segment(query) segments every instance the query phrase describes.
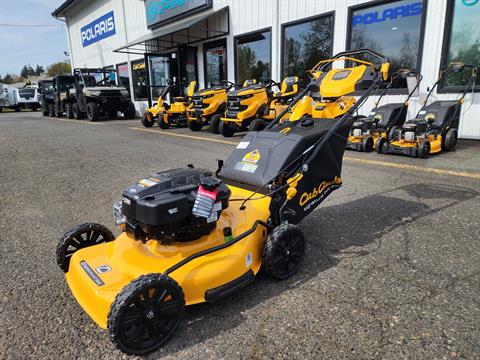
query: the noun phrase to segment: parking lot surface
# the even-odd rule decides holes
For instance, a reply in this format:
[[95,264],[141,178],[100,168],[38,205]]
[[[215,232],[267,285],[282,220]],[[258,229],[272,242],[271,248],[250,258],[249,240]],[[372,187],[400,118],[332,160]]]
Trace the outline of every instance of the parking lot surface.
[[[480,223],[480,141],[460,141],[457,150],[424,160],[374,154],[346,152],[342,177],[345,185],[333,194],[301,224],[308,241],[305,261],[300,272],[284,282],[273,281],[261,273],[253,284],[220,302],[189,307],[175,336],[161,349],[145,358],[186,359],[474,359],[480,358]],[[43,358],[119,359],[128,357],[115,349],[106,332],[97,327],[74,300],[55,261],[55,245],[63,234],[75,224],[90,221],[102,223],[115,231],[111,205],[120,198],[123,189],[132,183],[155,172],[188,164],[215,169],[217,159],[226,157],[241,137],[226,138],[203,131],[194,133],[187,129],[145,129],[136,121],[115,120],[94,123],[64,119],[44,118],[38,113],[0,114],[0,358],[8,359]]]

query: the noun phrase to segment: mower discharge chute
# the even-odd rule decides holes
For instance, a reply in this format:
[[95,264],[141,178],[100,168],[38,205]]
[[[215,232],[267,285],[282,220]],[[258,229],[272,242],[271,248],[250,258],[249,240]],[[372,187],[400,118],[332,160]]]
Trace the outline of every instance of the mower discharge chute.
[[200,90],[194,93],[192,99],[193,106],[188,109],[188,127],[193,131],[200,131],[204,125],[210,123],[210,131],[215,134],[219,134],[219,124],[222,116],[226,109],[227,97],[228,91],[235,87],[235,84],[229,81],[222,81],[220,85]]
[[[289,109],[285,109],[264,131],[248,133],[224,162],[219,161],[217,172],[194,168],[192,164],[185,168],[159,172],[125,189],[121,200],[114,207],[115,220],[123,232],[116,238],[103,225],[88,223],[75,227],[62,238],[57,247],[57,261],[76,300],[98,325],[109,330],[110,337],[119,349],[128,354],[142,354],[155,350],[171,337],[180,322],[185,305],[216,301],[250,283],[262,266],[268,275],[277,279],[286,279],[297,271],[305,253],[305,237],[297,224],[312,211],[334,190],[341,186],[342,159],[353,114],[386,77],[388,72],[388,59],[368,49],[337,54],[331,61],[342,61],[347,56],[371,54],[379,63],[363,66],[361,76],[329,76],[313,81],[289,106],[293,106],[304,96],[335,85],[363,91],[363,96],[338,120],[309,119],[280,125],[279,121]],[[330,69],[334,74],[352,69]]]
[[188,119],[188,110],[193,107],[192,97],[198,86],[197,81],[191,81],[185,90],[185,96],[171,96],[171,104],[166,103],[166,96],[173,93],[179,94],[179,85],[170,79],[166,80],[167,85],[160,95],[156,103],[151,107],[146,109],[142,122],[145,127],[149,127],[153,126],[156,120],[159,127],[163,129],[168,129],[173,124],[179,126],[186,126]]
[[[414,119],[408,120],[399,128],[391,129],[388,139],[381,139],[377,144],[376,149],[378,153],[388,154],[391,153],[423,158],[428,158],[431,154],[440,152],[443,150],[451,151],[455,149],[458,138],[458,130],[462,106],[465,96],[470,89],[474,86],[478,70],[476,67],[459,62],[455,62],[446,66],[441,69],[437,80],[429,91],[422,107],[419,111]],[[458,100],[442,100],[427,104],[431,95],[440,82],[444,81],[449,74],[462,72],[470,75],[469,80]]]
[[[371,152],[375,147],[381,145],[380,138],[387,139],[391,131],[393,132],[404,124],[407,115],[409,100],[419,87],[422,76],[409,69],[401,69],[393,74],[390,81],[380,94],[375,106],[367,117],[360,115],[356,116],[348,139],[346,148],[352,150],[367,152]],[[380,106],[379,105],[383,97],[392,86],[396,79],[401,78],[405,79],[412,76],[416,81],[415,85],[408,95],[406,99],[403,103],[391,103]]]

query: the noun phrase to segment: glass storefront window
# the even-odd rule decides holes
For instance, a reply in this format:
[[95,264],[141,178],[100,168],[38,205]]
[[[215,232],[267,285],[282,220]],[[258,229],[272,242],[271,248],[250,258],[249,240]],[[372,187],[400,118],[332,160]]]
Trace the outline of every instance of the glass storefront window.
[[328,14],[310,20],[288,24],[283,26],[283,45],[282,54],[283,58],[282,71],[283,77],[290,76],[299,76],[299,78],[303,78],[306,71],[310,69],[320,60],[329,58],[332,53],[333,31],[333,25],[334,19],[332,14]]
[[167,85],[167,81],[170,77],[170,60],[169,56],[149,56],[150,81],[151,89],[152,95],[151,93],[152,99],[156,100],[160,95],[163,90]]
[[226,40],[220,40],[220,41],[208,44],[204,44],[205,81],[205,85],[207,88],[212,86],[217,85],[223,80],[227,80],[227,68],[226,45]]
[[271,65],[270,61],[271,57],[271,37],[270,30],[267,31],[259,32],[237,37],[235,38],[236,56],[236,78],[237,82],[242,83],[248,79],[271,78]]
[[132,77],[134,96],[134,100],[147,100],[147,76],[146,67],[144,59],[139,59],[141,60],[131,61],[132,73]]
[[125,64],[121,64],[117,65],[117,69],[118,81],[119,85],[125,87],[130,94],[130,82],[127,63],[123,63]]
[[[475,66],[480,66],[480,28],[478,25],[480,17],[480,1],[450,0],[447,13],[452,14],[447,18],[446,31],[446,42],[444,45],[444,60],[442,65],[446,65],[452,62],[458,61]],[[462,91],[461,87],[466,86],[470,78],[469,73],[462,73],[452,74],[446,78],[443,86],[447,88],[446,90],[457,90]],[[480,82],[480,75],[476,80],[476,90],[479,90]]]
[[[400,0],[367,7],[363,6],[350,8],[349,19],[348,49],[370,48],[390,58],[390,74],[401,68],[419,69],[421,47],[423,32],[422,26],[424,13],[424,2],[417,0]],[[392,85],[395,88],[406,88],[405,78]]]

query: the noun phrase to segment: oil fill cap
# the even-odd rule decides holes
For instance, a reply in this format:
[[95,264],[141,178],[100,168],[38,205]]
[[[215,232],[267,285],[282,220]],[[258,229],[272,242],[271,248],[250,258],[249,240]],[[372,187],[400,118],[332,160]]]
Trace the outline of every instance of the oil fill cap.
[[202,187],[206,190],[211,191],[213,191],[221,184],[221,180],[218,179],[213,177],[205,177],[201,179],[200,183]]

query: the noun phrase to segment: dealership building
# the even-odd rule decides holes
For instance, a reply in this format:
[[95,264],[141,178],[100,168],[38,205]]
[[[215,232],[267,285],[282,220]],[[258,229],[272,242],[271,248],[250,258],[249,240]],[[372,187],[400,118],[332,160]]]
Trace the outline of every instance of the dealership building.
[[[116,69],[119,82],[128,89],[140,113],[155,99],[166,85],[166,78],[178,78],[184,85],[195,79],[201,87],[207,87],[224,79],[240,83],[247,79],[266,77],[279,81],[287,76],[296,75],[304,78],[304,73],[318,61],[341,51],[366,47],[371,48],[389,57],[393,71],[400,68],[415,69],[423,75],[419,96],[410,100],[409,117],[415,117],[428,90],[436,80],[440,68],[453,61],[460,61],[480,66],[480,0],[395,0],[391,1],[333,0],[67,0],[53,12],[54,17],[65,21],[72,67]],[[462,138],[480,139],[480,75],[475,89],[465,96],[459,131]],[[432,97],[436,100],[457,99],[470,77],[454,74],[439,85]],[[382,102],[402,102],[408,92],[406,81],[397,81]],[[376,95],[365,104],[360,113],[367,114],[375,104]]]

